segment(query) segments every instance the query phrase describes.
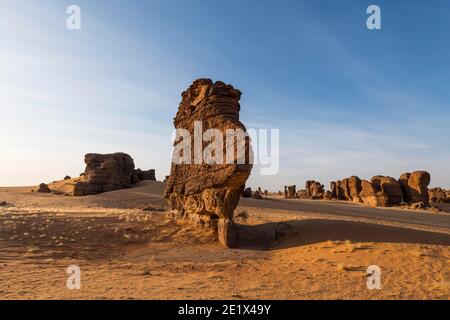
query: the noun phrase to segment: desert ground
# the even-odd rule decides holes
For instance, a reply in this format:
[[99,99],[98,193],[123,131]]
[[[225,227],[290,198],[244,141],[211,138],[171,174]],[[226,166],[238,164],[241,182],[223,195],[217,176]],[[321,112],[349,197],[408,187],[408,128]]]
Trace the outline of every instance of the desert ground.
[[[31,192],[34,187],[0,188],[0,202],[7,202],[0,207],[0,299],[450,299],[450,205],[440,205],[441,212],[367,207],[338,201],[284,199],[273,197],[264,200],[242,199],[235,213],[247,212],[249,218],[239,220],[240,244],[239,249],[224,249],[212,234],[174,221],[165,214],[165,202],[162,195],[164,186],[163,182],[143,181],[131,188],[93,196],[77,197]],[[381,289],[369,290],[366,285],[367,269],[371,264],[381,267]],[[81,267],[81,289],[69,290],[66,285],[68,275],[66,270],[71,264]]]

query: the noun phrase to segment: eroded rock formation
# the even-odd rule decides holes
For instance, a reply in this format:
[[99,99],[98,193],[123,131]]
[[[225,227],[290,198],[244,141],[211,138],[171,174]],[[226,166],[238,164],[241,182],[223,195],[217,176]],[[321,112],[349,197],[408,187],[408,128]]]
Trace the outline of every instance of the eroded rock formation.
[[426,171],[416,171],[411,173],[405,173],[400,176],[399,181],[404,194],[404,201],[408,203],[415,203],[422,202],[426,205],[428,205],[429,201],[428,186],[430,183],[431,178],[429,173]]
[[377,191],[375,187],[374,187],[372,183],[366,180],[362,180],[361,183],[361,189],[362,189],[359,195],[359,196],[364,204],[369,206],[376,207],[384,207],[388,206],[389,202],[388,201],[388,196],[382,191]]
[[362,201],[359,195],[362,190],[361,182],[360,178],[356,176],[353,176],[344,180],[348,181],[347,182],[348,191],[347,196],[351,201],[356,202],[358,203]]
[[[178,164],[172,163],[170,176],[168,177],[164,195],[172,212],[179,217],[201,221],[203,225],[218,229],[219,240],[225,247],[235,247],[237,243],[237,232],[233,223],[233,213],[244,190],[245,183],[250,174],[252,166],[248,161],[251,150],[250,143],[247,139],[244,145],[237,143],[237,148],[232,148],[235,160],[240,155],[245,154],[244,164],[230,163],[225,162],[209,164],[197,161],[195,150],[200,146],[194,144],[194,130],[204,132],[209,129],[218,129],[222,134],[223,141],[226,141],[226,129],[246,131],[245,126],[239,121],[239,117],[241,92],[231,86],[219,81],[213,83],[210,79],[198,79],[182,94],[182,99],[174,121],[175,128],[189,132],[192,138],[189,142],[192,148],[191,162]],[[227,160],[227,149],[224,143],[223,148],[223,157]],[[200,152],[211,143],[204,141]],[[174,145],[181,141],[177,140]]]
[[85,155],[86,168],[80,177],[53,182],[48,186],[50,190],[56,193],[60,193],[77,196],[93,195],[108,191],[117,190],[130,187],[133,182],[134,170],[134,163],[132,157],[125,153],[101,154],[90,153]]
[[335,181],[331,181],[330,183],[330,187],[331,199],[337,199],[337,183]]
[[310,183],[309,195],[311,199],[322,199],[324,195],[324,185],[319,182],[315,181],[311,184]]
[[297,196],[296,185],[291,185],[289,186],[284,186],[284,198],[289,199],[296,198]]
[[378,175],[373,177],[372,177],[371,181],[374,187],[377,192],[383,191],[388,197],[388,201],[390,205],[397,205],[401,203],[403,198],[403,193],[401,185],[398,181],[391,177]]

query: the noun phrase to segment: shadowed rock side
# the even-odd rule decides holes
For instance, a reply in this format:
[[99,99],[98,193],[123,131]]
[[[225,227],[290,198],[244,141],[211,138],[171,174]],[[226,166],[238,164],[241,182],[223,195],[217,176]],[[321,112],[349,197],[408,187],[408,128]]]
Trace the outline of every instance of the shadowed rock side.
[[[214,228],[219,227],[219,239],[225,247],[235,247],[237,243],[237,232],[233,231],[233,213],[244,190],[245,183],[250,174],[252,165],[248,162],[251,150],[249,138],[245,144],[237,144],[233,149],[235,160],[240,155],[246,155],[245,164],[225,164],[207,163],[195,164],[194,157],[195,143],[192,138],[190,142],[192,153],[190,158],[192,164],[172,164],[171,171],[164,194],[171,210],[176,216],[186,218],[198,225]],[[182,94],[182,99],[174,121],[175,128],[187,130],[194,137],[195,122],[201,121],[201,128],[202,133],[209,129],[218,129],[222,133],[223,141],[226,142],[226,129],[247,131],[245,127],[239,120],[241,92],[231,86],[219,81],[214,83],[208,79],[198,79]],[[227,159],[227,149],[224,143],[223,150],[223,159]],[[203,151],[211,143],[203,141]],[[224,220],[219,225],[217,220]]]

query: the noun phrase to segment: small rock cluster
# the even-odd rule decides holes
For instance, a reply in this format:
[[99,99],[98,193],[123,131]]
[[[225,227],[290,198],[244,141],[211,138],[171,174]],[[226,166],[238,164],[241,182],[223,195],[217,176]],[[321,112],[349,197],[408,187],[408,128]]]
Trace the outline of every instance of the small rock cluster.
[[423,203],[424,206],[428,206],[430,202],[429,195],[428,186],[430,182],[430,174],[425,171],[414,171],[416,172],[402,174],[398,180],[392,177],[379,175],[372,177],[370,181],[361,179],[355,176],[337,181],[330,182],[331,198],[365,204],[374,207],[384,207],[398,205],[404,202],[410,204],[419,203]]

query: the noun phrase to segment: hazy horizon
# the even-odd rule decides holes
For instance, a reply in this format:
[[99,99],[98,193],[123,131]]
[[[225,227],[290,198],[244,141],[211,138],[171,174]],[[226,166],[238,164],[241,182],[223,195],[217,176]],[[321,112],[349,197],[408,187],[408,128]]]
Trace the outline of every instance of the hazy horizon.
[[[184,90],[198,77],[227,82],[242,91],[240,118],[247,128],[280,129],[280,170],[276,176],[261,176],[255,169],[246,185],[280,191],[284,185],[295,184],[302,189],[306,180],[318,180],[328,188],[330,181],[356,175],[365,180],[379,174],[398,177],[401,173],[427,169],[431,174],[431,186],[450,188],[450,121],[448,81],[450,77],[450,21],[447,17],[445,1],[435,0],[432,8],[421,1],[347,1],[343,3],[335,1],[285,1],[278,3],[259,1],[212,2],[195,0],[188,3],[173,1],[143,1],[129,4],[119,1],[58,1],[22,2],[3,0],[0,4],[0,28],[3,32],[0,48],[0,133],[4,140],[0,162],[0,186],[36,185],[62,179],[65,175],[76,176],[84,170],[84,154],[123,152],[132,155],[137,169],[155,169],[159,181],[169,174],[170,164],[172,121]],[[380,5],[382,13],[382,30],[366,29],[366,8],[371,4]],[[73,3],[82,9],[82,30],[66,29],[66,8]]]

